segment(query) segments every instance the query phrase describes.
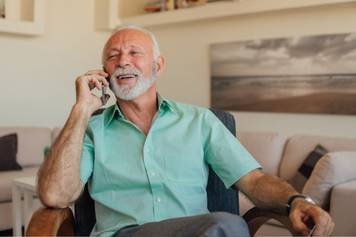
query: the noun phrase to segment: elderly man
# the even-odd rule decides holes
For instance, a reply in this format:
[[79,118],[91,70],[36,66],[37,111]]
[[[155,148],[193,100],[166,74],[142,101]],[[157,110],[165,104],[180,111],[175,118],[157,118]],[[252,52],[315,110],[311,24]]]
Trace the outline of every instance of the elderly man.
[[[157,42],[153,34],[144,29],[136,27],[124,27],[113,33],[105,45],[102,58],[104,70],[91,70],[76,79],[76,102],[64,127],[39,172],[39,196],[44,204],[51,207],[67,207],[78,198],[86,182],[88,182],[90,195],[94,199],[97,223],[92,231],[92,235],[108,236],[230,236],[248,236],[247,226],[239,216],[225,213],[209,213],[207,206],[206,188],[209,163],[227,187],[234,186],[246,194],[258,207],[267,208],[282,209],[286,204],[290,204],[290,218],[295,229],[307,235],[310,230],[305,223],[310,218],[316,223],[315,235],[330,235],[334,225],[328,214],[299,194],[289,185],[275,177],[264,174],[259,165],[208,109],[182,104],[163,98],[157,93],[156,80],[165,68],[165,60],[160,53]],[[107,108],[99,115],[92,114],[102,106],[102,100],[90,91],[95,88],[100,89],[110,86],[117,99],[115,105]]]

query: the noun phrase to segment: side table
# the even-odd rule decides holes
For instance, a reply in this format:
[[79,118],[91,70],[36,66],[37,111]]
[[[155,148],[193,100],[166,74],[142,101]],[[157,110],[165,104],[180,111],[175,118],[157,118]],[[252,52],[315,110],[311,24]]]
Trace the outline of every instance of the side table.
[[[36,186],[37,184],[35,176],[24,177],[13,179],[12,184],[12,197],[13,231],[13,236],[22,236],[22,225],[24,225],[25,231],[30,219],[32,214],[33,204],[33,200],[36,196]],[[23,196],[24,203],[23,201],[24,207],[23,209],[24,213],[22,213],[21,204],[21,197]],[[24,217],[25,223],[22,223],[22,217]]]

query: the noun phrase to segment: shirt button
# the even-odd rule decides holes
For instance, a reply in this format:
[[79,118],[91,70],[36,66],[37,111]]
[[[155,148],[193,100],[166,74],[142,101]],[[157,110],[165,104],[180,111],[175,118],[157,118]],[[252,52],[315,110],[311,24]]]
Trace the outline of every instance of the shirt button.
[[150,149],[148,147],[146,150],[147,153],[150,153]]
[[161,201],[162,201],[160,197],[157,197],[156,200],[159,204]]
[[157,174],[155,172],[151,172],[151,175],[154,176]]

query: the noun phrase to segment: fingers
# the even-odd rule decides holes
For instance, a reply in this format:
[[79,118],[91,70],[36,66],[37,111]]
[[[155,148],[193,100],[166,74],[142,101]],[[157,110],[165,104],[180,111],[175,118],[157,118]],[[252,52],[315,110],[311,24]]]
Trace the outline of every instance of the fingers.
[[96,74],[100,75],[104,77],[108,77],[109,75],[109,74],[102,70],[90,70],[86,73],[84,74],[87,75],[91,75]]
[[[294,229],[299,232],[306,236],[308,235],[312,228],[312,222],[316,227],[314,233],[313,231],[313,236],[330,236],[334,228],[334,224],[329,214],[316,205],[313,205],[303,201],[297,204],[293,209],[290,214],[290,218],[292,222]],[[309,227],[308,225],[309,222]]]
[[315,231],[313,235],[318,236],[327,236],[331,234],[328,232],[332,231],[330,226],[332,221],[330,216],[325,212],[320,209],[317,214],[313,215],[312,213],[312,217],[315,223],[316,227]]
[[305,220],[307,216],[306,216],[298,209],[294,209],[290,214],[290,218],[294,229],[298,232],[301,233],[306,236],[309,232],[309,229],[308,226],[302,221]]
[[317,226],[316,224],[315,236],[329,236],[332,234],[334,227],[334,223],[329,215],[325,212],[321,213],[316,220]]
[[109,86],[109,82],[105,78],[109,76],[109,74],[101,70],[92,70],[82,75],[77,78],[77,84],[82,85],[80,84],[85,84],[89,85],[89,88],[92,89],[96,87],[96,88],[100,90],[102,86],[103,85],[107,87]]
[[328,235],[331,236],[335,227],[335,224],[331,218],[330,219],[330,225],[328,231]]
[[101,90],[103,85],[108,88],[109,84],[106,79],[107,78],[97,75],[90,75],[85,77],[89,80],[88,81],[90,89],[92,89],[96,87],[99,90]]
[[92,90],[96,87],[99,91],[104,87],[109,87],[109,84],[105,77],[108,77],[108,73],[105,72],[101,70],[92,70],[80,76],[76,79],[76,103],[79,104],[89,107],[90,111],[94,111],[98,109],[102,104],[101,100],[100,99]]

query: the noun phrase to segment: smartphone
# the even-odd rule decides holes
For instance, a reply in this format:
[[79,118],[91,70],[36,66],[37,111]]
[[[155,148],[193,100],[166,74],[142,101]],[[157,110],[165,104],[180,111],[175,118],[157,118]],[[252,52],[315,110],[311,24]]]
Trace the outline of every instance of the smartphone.
[[[110,97],[110,96],[107,92],[107,87],[103,86],[102,87],[102,94],[100,98],[103,106],[104,105],[105,105],[109,99]],[[110,85],[110,76],[106,77],[106,79],[109,83]],[[103,71],[106,72],[107,72],[105,68],[106,67],[103,67]]]
[[100,98],[103,106],[104,105],[107,103],[107,102],[109,98],[108,94],[106,92],[106,87],[104,86],[102,86],[102,94]]

